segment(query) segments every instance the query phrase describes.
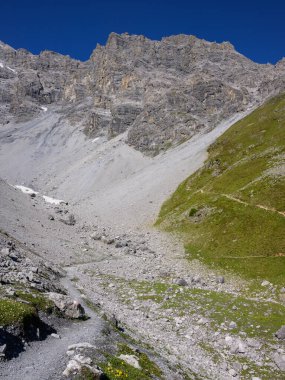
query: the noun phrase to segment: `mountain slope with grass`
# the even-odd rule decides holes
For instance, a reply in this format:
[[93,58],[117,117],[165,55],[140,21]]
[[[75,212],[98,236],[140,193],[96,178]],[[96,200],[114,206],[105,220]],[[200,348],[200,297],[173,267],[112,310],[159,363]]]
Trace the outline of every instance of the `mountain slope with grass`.
[[185,247],[190,259],[197,258],[208,265],[233,271],[247,278],[258,278],[267,279],[274,283],[280,283],[284,279],[285,257],[285,135],[285,94],[272,99],[243,119],[235,124],[211,145],[208,151],[208,158],[203,167],[184,181],[170,198],[163,204],[156,225],[168,231],[179,233],[185,242]]

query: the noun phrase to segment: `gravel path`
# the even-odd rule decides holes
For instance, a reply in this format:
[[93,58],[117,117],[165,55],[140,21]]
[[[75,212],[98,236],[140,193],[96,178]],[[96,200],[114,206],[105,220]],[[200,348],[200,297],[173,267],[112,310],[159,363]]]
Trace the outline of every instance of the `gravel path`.
[[66,352],[69,345],[81,342],[87,342],[96,346],[97,342],[102,341],[102,336],[101,331],[103,323],[96,313],[86,305],[79,292],[74,287],[71,281],[66,276],[63,280],[63,284],[67,289],[70,295],[79,301],[84,307],[90,319],[86,321],[80,321],[74,322],[60,329],[60,339],[50,336],[44,341],[33,342],[27,350],[21,353],[19,357],[11,360],[7,363],[0,363],[0,378],[18,380],[53,380],[60,379],[67,362]]

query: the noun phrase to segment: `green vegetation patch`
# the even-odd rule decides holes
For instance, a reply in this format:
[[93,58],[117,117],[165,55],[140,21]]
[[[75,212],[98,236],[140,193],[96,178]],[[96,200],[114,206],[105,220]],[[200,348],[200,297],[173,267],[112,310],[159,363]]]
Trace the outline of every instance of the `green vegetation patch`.
[[136,299],[143,301],[154,301],[163,312],[169,310],[169,315],[183,316],[196,315],[202,316],[208,319],[215,331],[221,327],[223,323],[227,326],[232,321],[237,322],[237,329],[231,331],[235,333],[243,330],[250,337],[256,337],[266,342],[275,340],[274,334],[284,323],[285,307],[284,305],[258,298],[255,299],[249,298],[245,295],[236,295],[231,293],[214,291],[196,288],[181,287],[175,284],[140,281],[124,281],[120,279],[120,290],[123,295],[131,288]]
[[[156,225],[167,231],[180,234],[185,243],[189,259],[197,258],[207,264],[233,271],[247,278],[256,279],[267,279],[274,283],[284,283],[285,253],[285,240],[284,236],[285,226],[285,94],[274,98],[234,125],[212,144],[208,151],[209,155],[205,165],[181,184],[172,196],[162,206]],[[210,210],[210,212],[201,212],[201,210]]]
[[16,291],[16,296],[21,300],[28,302],[34,307],[38,310],[45,311],[43,312],[51,313],[55,307],[54,303],[46,298],[42,293],[34,291],[30,293],[29,293],[22,291]]
[[75,380],[93,380],[97,378],[94,374],[91,369],[85,366],[84,365],[81,369],[79,374],[75,376]]
[[0,326],[11,326],[16,324],[20,324],[24,326],[28,325],[29,323],[38,318],[36,310],[33,306],[12,300],[2,299],[0,302]]
[[[123,379],[136,380],[162,379],[162,372],[158,366],[152,361],[149,358],[145,353],[135,350],[127,345],[128,344],[120,343],[118,345],[118,352],[116,356],[112,355],[106,355],[106,361],[99,364],[100,367],[109,380]],[[119,357],[121,354],[126,355],[131,355],[136,357],[141,368],[141,369],[136,368],[131,365],[127,363]]]

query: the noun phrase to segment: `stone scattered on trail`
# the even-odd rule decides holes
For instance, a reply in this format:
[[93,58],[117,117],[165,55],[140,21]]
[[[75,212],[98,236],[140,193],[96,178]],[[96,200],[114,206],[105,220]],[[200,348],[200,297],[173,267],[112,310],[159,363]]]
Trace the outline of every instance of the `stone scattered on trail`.
[[273,285],[269,282],[270,281],[265,280],[263,282],[262,280],[261,286],[266,287]]
[[227,345],[231,345],[233,341],[233,338],[232,337],[228,335],[228,336],[225,337],[225,342]]
[[60,336],[58,334],[54,333],[53,334],[52,332],[51,337],[58,339],[60,339]]
[[[87,349],[94,348],[96,347],[87,342],[82,342],[68,346],[67,354],[71,359],[69,360],[65,369],[63,372],[63,376],[68,377],[68,378],[73,375],[80,375],[82,370],[86,367],[92,374],[92,379],[97,380],[102,379],[103,373],[99,367],[95,365],[92,365],[92,359],[88,356],[82,355],[82,350]],[[80,353],[76,353],[77,350],[80,350]]]
[[225,337],[225,342],[229,349],[232,354],[242,353],[242,354],[246,353],[246,344],[239,339],[235,339],[234,337],[228,335],[228,336]]
[[67,219],[60,219],[61,222],[67,225],[74,226],[76,224],[76,220],[73,214],[70,214]]
[[183,278],[178,278],[180,279],[177,279],[173,282],[176,284],[180,286],[186,286],[188,285],[187,281]]
[[101,237],[101,241],[106,244],[110,245],[114,243],[115,241],[114,239],[109,237],[105,235],[102,235]]
[[93,233],[92,233],[90,237],[92,238],[90,239],[97,240],[101,240],[101,236],[103,235],[99,234],[101,233],[95,232]]
[[127,355],[121,354],[119,357],[119,359],[121,359],[127,363],[128,364],[134,367],[134,368],[141,369],[141,365],[140,367],[138,359],[135,355]]
[[275,363],[279,368],[281,371],[285,371],[285,354],[283,353],[284,354],[279,353],[275,353],[273,356],[273,359]]
[[276,332],[275,336],[279,339],[285,340],[285,325],[284,325]]
[[49,215],[48,218],[49,220],[54,221],[55,220],[53,215]]
[[217,276],[216,279],[216,283],[218,283],[222,284],[226,281],[225,280],[223,276]]
[[241,353],[245,353],[246,351],[246,347],[244,343],[243,342],[239,342],[238,348],[238,352]]
[[202,282],[202,280],[200,276],[198,275],[197,275],[193,277],[192,280],[193,283],[198,284]]
[[197,323],[199,325],[205,325],[210,322],[209,321],[207,318],[206,318],[203,317],[199,319]]
[[229,329],[233,329],[237,328],[237,326],[236,322],[232,321],[231,321],[229,325]]
[[237,372],[233,369],[230,369],[229,372],[230,376],[235,377],[237,376]]
[[253,348],[260,349],[262,345],[262,343],[257,340],[253,338],[248,338],[247,337],[246,342],[248,346]]
[[72,319],[79,319],[83,318],[85,314],[85,310],[84,309],[78,301],[74,300],[73,300],[69,297],[59,293],[51,292],[46,294],[48,297],[65,316]]
[[120,240],[115,243],[115,248],[122,248],[128,246],[128,245],[127,241],[123,240]]

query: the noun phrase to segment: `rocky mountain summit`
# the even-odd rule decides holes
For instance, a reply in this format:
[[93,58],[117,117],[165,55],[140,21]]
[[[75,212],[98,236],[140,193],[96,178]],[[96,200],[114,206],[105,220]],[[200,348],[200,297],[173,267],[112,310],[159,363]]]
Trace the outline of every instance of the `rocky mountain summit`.
[[12,121],[22,122],[30,119],[52,107],[61,113],[61,120],[81,126],[87,136],[94,138],[102,135],[111,138],[127,131],[127,142],[136,149],[152,155],[187,140],[199,131],[204,132],[214,128],[218,123],[237,113],[260,103],[268,97],[278,93],[285,89],[285,72],[284,59],[275,65],[255,63],[238,53],[230,43],[207,42],[194,36],[180,35],[163,38],[161,41],[153,41],[142,36],[111,33],[105,46],[98,45],[87,62],[81,62],[51,51],[44,51],[35,56],[23,48],[17,50],[0,42],[0,106],[1,124],[4,125]]

